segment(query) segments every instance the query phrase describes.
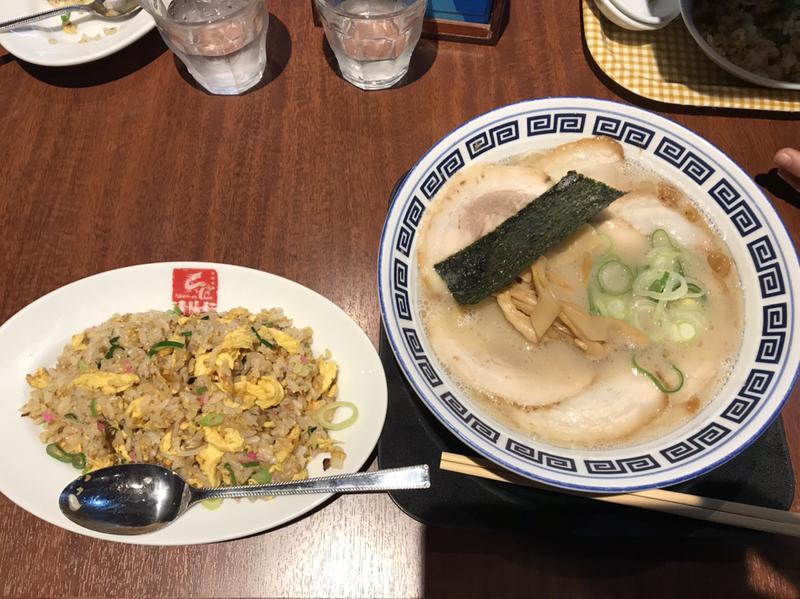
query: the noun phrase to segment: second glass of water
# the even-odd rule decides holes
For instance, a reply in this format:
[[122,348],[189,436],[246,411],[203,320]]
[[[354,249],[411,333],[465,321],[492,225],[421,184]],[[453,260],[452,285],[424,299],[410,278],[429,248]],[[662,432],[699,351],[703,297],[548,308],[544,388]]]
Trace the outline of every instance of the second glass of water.
[[359,88],[371,90],[388,88],[400,81],[407,73],[411,55],[420,37],[427,0],[315,0],[323,23],[328,41],[335,55],[343,76],[348,81]]
[[265,0],[141,0],[142,7],[153,16],[164,41],[186,66],[196,81],[211,93],[225,95],[239,94],[254,86],[261,80],[267,64],[266,49],[266,38],[268,26],[268,15]]

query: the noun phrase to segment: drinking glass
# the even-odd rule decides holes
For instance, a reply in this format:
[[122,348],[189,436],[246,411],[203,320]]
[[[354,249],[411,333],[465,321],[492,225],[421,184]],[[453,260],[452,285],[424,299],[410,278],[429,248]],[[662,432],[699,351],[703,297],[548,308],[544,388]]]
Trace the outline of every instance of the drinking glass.
[[420,37],[427,0],[315,0],[330,45],[335,55],[343,77],[357,87],[368,90],[384,89],[392,86],[402,79],[407,72],[411,55]]
[[265,0],[141,0],[142,7],[154,17],[161,36],[169,47],[180,59],[197,82],[213,94],[230,95],[239,94],[254,86],[261,80],[267,63],[266,50],[266,38],[268,26],[268,15]]

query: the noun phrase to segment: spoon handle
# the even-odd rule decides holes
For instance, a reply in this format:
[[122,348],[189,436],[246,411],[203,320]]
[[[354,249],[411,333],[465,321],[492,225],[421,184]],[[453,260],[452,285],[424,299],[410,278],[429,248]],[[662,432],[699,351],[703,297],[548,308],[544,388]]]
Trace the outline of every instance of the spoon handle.
[[408,489],[430,488],[428,465],[415,466],[358,473],[319,477],[302,480],[258,485],[250,485],[204,489],[191,489],[192,497],[190,503],[207,499],[236,498],[321,493],[339,493],[381,491]]
[[91,10],[85,5],[78,5],[76,6],[67,6],[49,10],[31,15],[21,17],[0,23],[0,32],[8,31],[28,25],[50,17],[54,17],[76,11],[86,11]]

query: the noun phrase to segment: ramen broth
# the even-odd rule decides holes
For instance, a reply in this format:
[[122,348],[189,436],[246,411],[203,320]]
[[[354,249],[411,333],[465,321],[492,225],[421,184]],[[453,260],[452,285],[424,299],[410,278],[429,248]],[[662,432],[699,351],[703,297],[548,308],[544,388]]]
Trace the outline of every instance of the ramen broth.
[[[558,298],[590,311],[587,291],[604,257],[612,254],[638,274],[646,267],[654,230],[664,230],[673,244],[680,249],[688,280],[703,282],[704,296],[683,302],[702,312],[702,319],[691,339],[678,341],[647,329],[650,341],[647,347],[636,349],[617,343],[600,359],[590,357],[566,334],[556,329],[534,344],[509,323],[494,296],[473,305],[459,306],[430,267],[445,250],[435,248],[436,219],[450,218],[460,224],[465,218],[444,214],[462,200],[450,197],[473,182],[479,186],[497,174],[492,168],[500,168],[507,181],[521,168],[544,172],[550,186],[561,171],[551,168],[552,154],[527,154],[510,160],[502,165],[469,167],[455,177],[432,203],[421,228],[419,304],[428,339],[436,355],[458,386],[496,419],[527,436],[560,446],[584,448],[620,447],[655,439],[686,423],[712,400],[730,373],[742,340],[743,310],[739,276],[726,246],[688,199],[668,181],[618,156],[608,163],[591,156],[591,144],[578,149],[559,147],[551,153],[566,164],[573,153],[575,169],[628,193],[576,233],[545,253],[547,275]],[[667,394],[631,362],[634,356],[648,365],[647,370],[674,387],[678,369],[683,377],[681,389]],[[479,236],[508,215],[489,216]],[[503,191],[491,187],[484,198],[502,197]],[[613,150],[604,139],[598,151]],[[434,208],[442,195],[442,207]]]

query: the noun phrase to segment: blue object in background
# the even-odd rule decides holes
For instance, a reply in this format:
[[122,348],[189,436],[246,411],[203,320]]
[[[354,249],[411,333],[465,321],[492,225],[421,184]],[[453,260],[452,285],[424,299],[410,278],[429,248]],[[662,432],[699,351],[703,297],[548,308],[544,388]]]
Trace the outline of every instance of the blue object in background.
[[426,12],[426,18],[431,18],[464,21],[478,23],[489,23],[491,15],[492,0],[428,0]]

